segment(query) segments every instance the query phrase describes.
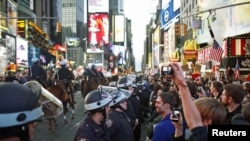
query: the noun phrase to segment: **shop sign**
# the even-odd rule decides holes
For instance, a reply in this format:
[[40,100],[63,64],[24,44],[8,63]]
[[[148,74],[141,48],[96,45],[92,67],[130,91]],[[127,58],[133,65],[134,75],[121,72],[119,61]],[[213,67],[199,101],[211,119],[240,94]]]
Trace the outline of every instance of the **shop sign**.
[[183,50],[184,58],[187,59],[196,59],[198,55],[198,52],[195,50]]

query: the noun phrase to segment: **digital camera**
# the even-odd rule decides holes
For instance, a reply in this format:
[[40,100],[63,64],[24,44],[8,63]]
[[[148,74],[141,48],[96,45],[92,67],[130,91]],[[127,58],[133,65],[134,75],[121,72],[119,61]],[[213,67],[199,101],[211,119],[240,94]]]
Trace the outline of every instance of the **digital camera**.
[[172,70],[171,66],[162,66],[161,70],[161,74],[164,75],[172,75],[173,74],[173,70]]
[[172,116],[171,120],[175,122],[178,122],[179,121],[179,117],[180,111],[181,110],[177,109],[174,108],[172,115]]

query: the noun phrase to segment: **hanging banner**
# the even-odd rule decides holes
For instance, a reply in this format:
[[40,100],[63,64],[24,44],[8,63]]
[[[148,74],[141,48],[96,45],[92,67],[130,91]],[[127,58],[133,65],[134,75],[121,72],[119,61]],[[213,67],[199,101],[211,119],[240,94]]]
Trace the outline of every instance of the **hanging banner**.
[[227,42],[228,46],[228,51],[227,49],[228,54],[230,57],[239,56],[250,56],[250,39],[248,38],[228,38],[227,40],[228,44]]
[[203,48],[198,50],[198,57],[197,62],[200,63],[204,63],[210,61],[209,56],[211,48],[211,44],[210,46],[206,47]]

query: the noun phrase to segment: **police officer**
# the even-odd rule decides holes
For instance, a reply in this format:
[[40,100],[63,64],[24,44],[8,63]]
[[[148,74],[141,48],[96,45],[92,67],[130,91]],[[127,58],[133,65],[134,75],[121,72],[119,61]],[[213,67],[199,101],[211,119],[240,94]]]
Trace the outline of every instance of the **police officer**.
[[74,139],[74,141],[110,141],[109,135],[107,131],[107,125],[105,124],[105,120],[110,111],[109,103],[113,100],[110,97],[110,95],[98,89],[92,91],[88,93],[84,100],[84,107],[87,112],[87,114],[84,120],[80,125],[77,130]]
[[[40,103],[39,102],[40,94],[41,94],[39,89],[33,91],[29,88],[21,84],[14,83],[10,82],[5,82],[0,84],[0,140],[9,141],[32,141],[33,135],[33,131],[35,130],[36,120],[38,120],[43,114],[42,107]],[[39,86],[40,88],[40,84],[37,83]]]
[[88,69],[87,70],[87,74],[89,78],[90,79],[95,78],[93,79],[98,78],[98,73],[96,69],[95,64],[92,64],[90,68]]
[[[71,96],[73,102],[75,103],[74,98],[73,90],[73,86],[70,85],[70,81],[71,83],[73,79],[74,79],[72,73],[67,67],[67,65],[66,60],[62,60],[60,63],[61,67],[57,72],[56,79],[59,80],[65,84],[65,87],[67,91]],[[69,88],[70,90],[67,89]]]
[[34,63],[30,66],[29,70],[28,75],[29,76],[31,80],[35,80],[39,82],[39,83],[43,85],[43,87],[47,87],[45,82],[46,78],[46,73],[45,71],[39,63],[39,59],[35,57],[33,58],[32,58],[31,62]]
[[[133,105],[132,104],[129,98],[132,95],[127,95],[127,106],[128,104],[127,108],[128,107],[126,111],[126,112],[130,119],[130,121],[132,128],[135,128],[138,123],[138,119],[134,111]],[[124,76],[120,78],[117,82],[117,87],[122,89],[129,90],[129,86],[130,88],[133,84],[133,82],[126,77],[128,76]]]
[[120,91],[118,91],[118,92],[111,103],[109,104],[112,110],[109,116],[109,120],[106,121],[109,123],[110,123],[108,127],[109,127],[108,130],[112,141],[134,141],[135,138],[134,137],[133,130],[130,123],[130,119],[127,115],[125,111],[127,110],[127,100],[126,102],[127,97],[125,94]]

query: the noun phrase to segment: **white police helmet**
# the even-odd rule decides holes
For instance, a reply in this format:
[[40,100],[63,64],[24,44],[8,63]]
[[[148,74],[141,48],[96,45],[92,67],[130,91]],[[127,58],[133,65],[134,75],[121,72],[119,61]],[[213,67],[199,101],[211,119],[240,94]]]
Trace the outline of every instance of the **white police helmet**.
[[33,57],[31,60],[32,63],[34,63],[38,61],[39,59],[37,57]]
[[120,78],[117,83],[117,87],[121,88],[131,86],[133,83],[134,82],[130,80],[126,77],[128,76],[123,76],[125,77]]
[[105,92],[98,89],[92,91],[87,94],[84,100],[84,108],[88,111],[95,110],[103,107],[107,105],[112,101],[112,97],[110,97],[110,95]]
[[65,60],[62,60],[60,63],[60,65],[66,65],[67,64]]
[[123,92],[119,91],[117,92],[119,93],[112,94],[114,98],[113,99],[111,103],[109,105],[110,107],[115,105],[122,101],[122,100],[126,100],[127,98],[127,97]]

